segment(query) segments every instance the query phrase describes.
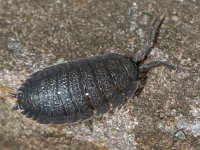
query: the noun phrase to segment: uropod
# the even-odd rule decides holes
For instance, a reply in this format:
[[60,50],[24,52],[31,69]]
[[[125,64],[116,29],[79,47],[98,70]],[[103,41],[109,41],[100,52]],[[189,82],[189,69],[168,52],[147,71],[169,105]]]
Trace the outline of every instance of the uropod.
[[86,120],[89,120],[96,116],[104,114],[110,110],[122,106],[125,102],[136,94],[138,90],[138,84],[142,79],[144,74],[154,67],[163,66],[173,69],[177,69],[177,67],[166,62],[160,61],[155,61],[145,64],[144,61],[148,56],[155,43],[156,35],[165,17],[161,17],[157,16],[151,25],[148,31],[146,44],[142,50],[138,52],[133,56],[124,56],[119,54],[113,53],[104,54],[93,57],[62,63],[45,68],[32,74],[29,78],[25,80],[15,93],[11,93],[11,96],[17,98],[16,104],[13,108],[13,110],[20,109],[22,114],[29,118],[31,118],[42,124],[71,124]]

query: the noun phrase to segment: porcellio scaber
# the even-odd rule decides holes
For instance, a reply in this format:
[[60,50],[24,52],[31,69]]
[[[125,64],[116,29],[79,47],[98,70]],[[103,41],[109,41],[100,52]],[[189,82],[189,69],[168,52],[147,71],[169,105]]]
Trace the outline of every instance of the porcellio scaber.
[[26,117],[31,118],[42,124],[72,124],[80,121],[92,119],[94,116],[98,116],[104,114],[110,110],[121,106],[133,96],[134,96],[138,89],[138,85],[142,77],[142,73],[146,73],[152,68],[163,65],[172,69],[176,69],[176,66],[160,61],[154,61],[144,65],[144,61],[148,56],[155,43],[156,36],[164,17],[157,17],[149,28],[147,40],[143,50],[139,51],[135,56],[125,56],[114,53],[104,54],[89,58],[63,63],[48,67],[34,73],[22,83],[21,87],[14,93],[10,94],[17,99],[16,105],[13,108],[13,110],[19,109],[23,110],[22,112]]

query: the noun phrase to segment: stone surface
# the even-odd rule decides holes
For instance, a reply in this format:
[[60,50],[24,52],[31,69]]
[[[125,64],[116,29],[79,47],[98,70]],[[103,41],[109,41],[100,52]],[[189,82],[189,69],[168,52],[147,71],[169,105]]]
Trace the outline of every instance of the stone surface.
[[[0,0],[0,116],[0,146],[2,150],[7,149],[92,149],[128,150],[145,149],[185,149],[196,150],[200,149],[200,47],[200,2],[196,0],[106,0],[48,0],[44,1],[40,0]],[[158,14],[165,14],[166,18],[161,29],[157,44],[153,50],[150,57],[147,61],[158,60],[165,60],[177,65],[189,68],[190,72],[178,72],[163,68],[157,68],[149,72],[147,82],[141,94],[133,99],[121,108],[113,113],[109,113],[104,116],[93,121],[93,132],[90,131],[86,123],[71,126],[57,127],[50,127],[38,124],[22,116],[19,111],[13,112],[9,110],[16,100],[10,97],[8,92],[13,92],[20,86],[21,80],[27,79],[28,75],[42,68],[59,62],[68,61],[84,57],[89,57],[103,53],[115,52],[128,55],[132,55],[142,48],[144,42],[147,29],[153,18]],[[179,140],[176,136],[179,131],[183,132],[185,136],[184,140]]]

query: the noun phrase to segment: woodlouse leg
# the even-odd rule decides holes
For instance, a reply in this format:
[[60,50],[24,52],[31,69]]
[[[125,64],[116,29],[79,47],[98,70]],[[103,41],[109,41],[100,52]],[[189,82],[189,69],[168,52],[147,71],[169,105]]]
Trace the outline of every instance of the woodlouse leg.
[[169,62],[158,61],[155,61],[151,62],[147,64],[142,65],[139,67],[139,71],[140,73],[145,72],[147,72],[153,68],[161,66],[164,66],[170,69],[175,70],[182,70],[182,68],[178,68],[178,67],[172,64],[167,63]]
[[96,109],[92,103],[91,100],[91,96],[90,98],[89,93],[86,92],[85,96],[85,100],[86,100],[88,105],[93,111],[94,116],[98,116],[96,115],[98,114]]
[[148,32],[146,43],[144,49],[136,53],[134,57],[134,61],[137,63],[139,63],[145,59],[150,53],[152,49],[154,46],[156,40],[157,34],[157,33],[159,30],[159,29],[161,26],[164,19],[164,16],[159,16],[157,17],[156,17],[149,29]]
[[19,105],[18,104],[14,105],[11,109],[13,111],[14,111],[19,109]]
[[85,125],[89,128],[90,132],[93,132],[94,130],[93,120],[86,120],[85,123]]

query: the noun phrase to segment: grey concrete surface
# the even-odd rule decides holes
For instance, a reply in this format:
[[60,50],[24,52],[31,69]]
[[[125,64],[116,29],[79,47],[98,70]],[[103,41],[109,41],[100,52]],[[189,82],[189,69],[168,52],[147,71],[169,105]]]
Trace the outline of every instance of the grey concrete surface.
[[[0,146],[2,150],[29,149],[82,149],[137,150],[161,149],[188,150],[200,150],[200,0],[194,0],[83,0],[0,0]],[[25,80],[30,74],[38,70],[53,64],[85,57],[89,57],[103,53],[113,52],[128,55],[132,55],[142,48],[146,37],[146,32],[153,18],[157,15],[163,14],[167,15],[160,31],[157,43],[147,61],[158,60],[168,61],[179,66],[189,68],[190,72],[182,72],[172,71],[162,67],[154,69],[148,74],[147,82],[141,94],[130,101],[121,108],[112,113],[109,113],[100,118],[94,119],[93,124],[93,132],[90,131],[86,123],[83,123],[71,126],[57,127],[51,127],[39,124],[22,116],[19,111],[12,112],[10,109],[16,100],[9,96],[9,92],[13,92],[21,85],[21,80]]]

